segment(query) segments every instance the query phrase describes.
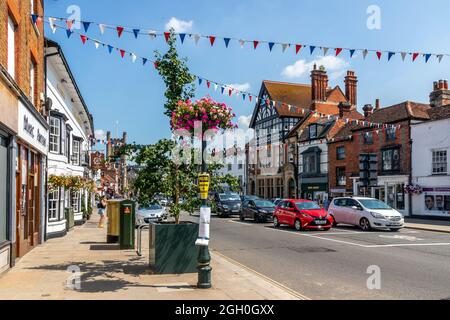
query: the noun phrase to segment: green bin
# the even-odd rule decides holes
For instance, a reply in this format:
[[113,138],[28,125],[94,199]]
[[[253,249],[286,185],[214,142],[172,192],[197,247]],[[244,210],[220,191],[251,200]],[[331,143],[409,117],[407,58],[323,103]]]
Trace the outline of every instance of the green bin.
[[75,225],[74,217],[74,213],[73,208],[69,207],[68,207],[64,210],[66,222],[66,230],[69,231],[73,229]]
[[121,249],[135,249],[135,202],[129,200],[125,200],[120,203],[120,231],[119,240]]

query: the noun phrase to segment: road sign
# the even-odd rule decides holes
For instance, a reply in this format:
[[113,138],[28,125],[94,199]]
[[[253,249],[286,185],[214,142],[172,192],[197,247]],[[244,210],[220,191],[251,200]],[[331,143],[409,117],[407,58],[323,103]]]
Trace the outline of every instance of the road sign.
[[209,174],[200,174],[198,180],[200,194],[200,198],[203,200],[207,200],[208,198],[210,181],[210,177]]

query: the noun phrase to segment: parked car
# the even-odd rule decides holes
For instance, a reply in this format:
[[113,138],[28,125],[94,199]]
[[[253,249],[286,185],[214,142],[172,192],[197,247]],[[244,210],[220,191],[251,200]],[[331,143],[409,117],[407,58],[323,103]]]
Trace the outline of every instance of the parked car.
[[235,214],[240,214],[242,209],[242,204],[240,196],[236,193],[218,193],[215,197],[216,204],[217,208],[217,213],[220,217],[224,217],[229,216]]
[[271,200],[275,205],[276,206],[284,199],[276,198]]
[[358,226],[364,231],[368,231],[372,229],[388,229],[394,231],[398,231],[404,227],[404,218],[400,213],[383,202],[374,198],[356,197],[335,198],[330,205],[329,212],[333,219],[335,225],[340,224],[340,223]]
[[260,198],[260,197],[253,195],[243,195],[245,196],[241,196],[242,203],[243,202],[253,200],[261,199]]
[[163,221],[167,219],[168,215],[165,208],[164,208],[160,205],[156,203],[146,206],[140,206],[137,211],[136,214],[136,226],[139,226],[144,224],[148,224],[153,221],[159,221],[159,222]]
[[243,221],[247,218],[253,219],[257,222],[267,222],[269,219],[272,220],[275,209],[275,205],[271,201],[262,199],[256,199],[254,200],[249,200],[244,202],[242,207],[242,212],[239,219]]
[[332,218],[327,211],[323,209],[313,201],[300,199],[296,200],[284,200],[279,203],[275,210],[273,221],[275,229],[281,225],[288,225],[293,227],[298,231],[307,229],[322,230],[330,230],[333,222]]

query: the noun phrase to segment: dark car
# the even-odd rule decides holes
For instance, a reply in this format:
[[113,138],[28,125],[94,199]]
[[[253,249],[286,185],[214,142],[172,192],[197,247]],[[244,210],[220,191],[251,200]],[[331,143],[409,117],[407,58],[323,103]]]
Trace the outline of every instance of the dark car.
[[247,218],[252,219],[257,222],[266,222],[272,219],[276,206],[271,201],[262,199],[258,199],[254,200],[250,200],[243,203],[243,207],[242,212],[240,218],[243,222]]
[[218,193],[215,197],[217,209],[217,213],[219,217],[226,217],[235,214],[240,214],[242,209],[242,202],[240,196],[236,193]]
[[241,196],[241,199],[243,203],[247,201],[261,199],[257,196],[253,195],[243,195],[245,196]]

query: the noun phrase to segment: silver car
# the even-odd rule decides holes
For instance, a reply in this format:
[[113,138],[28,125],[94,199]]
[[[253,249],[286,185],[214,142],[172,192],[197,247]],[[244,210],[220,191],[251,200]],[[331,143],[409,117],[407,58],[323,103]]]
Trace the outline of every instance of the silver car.
[[163,221],[167,219],[168,215],[165,208],[158,204],[150,204],[152,205],[144,206],[140,206],[136,213],[136,224],[137,226],[145,224],[149,224],[151,222],[159,222]]

